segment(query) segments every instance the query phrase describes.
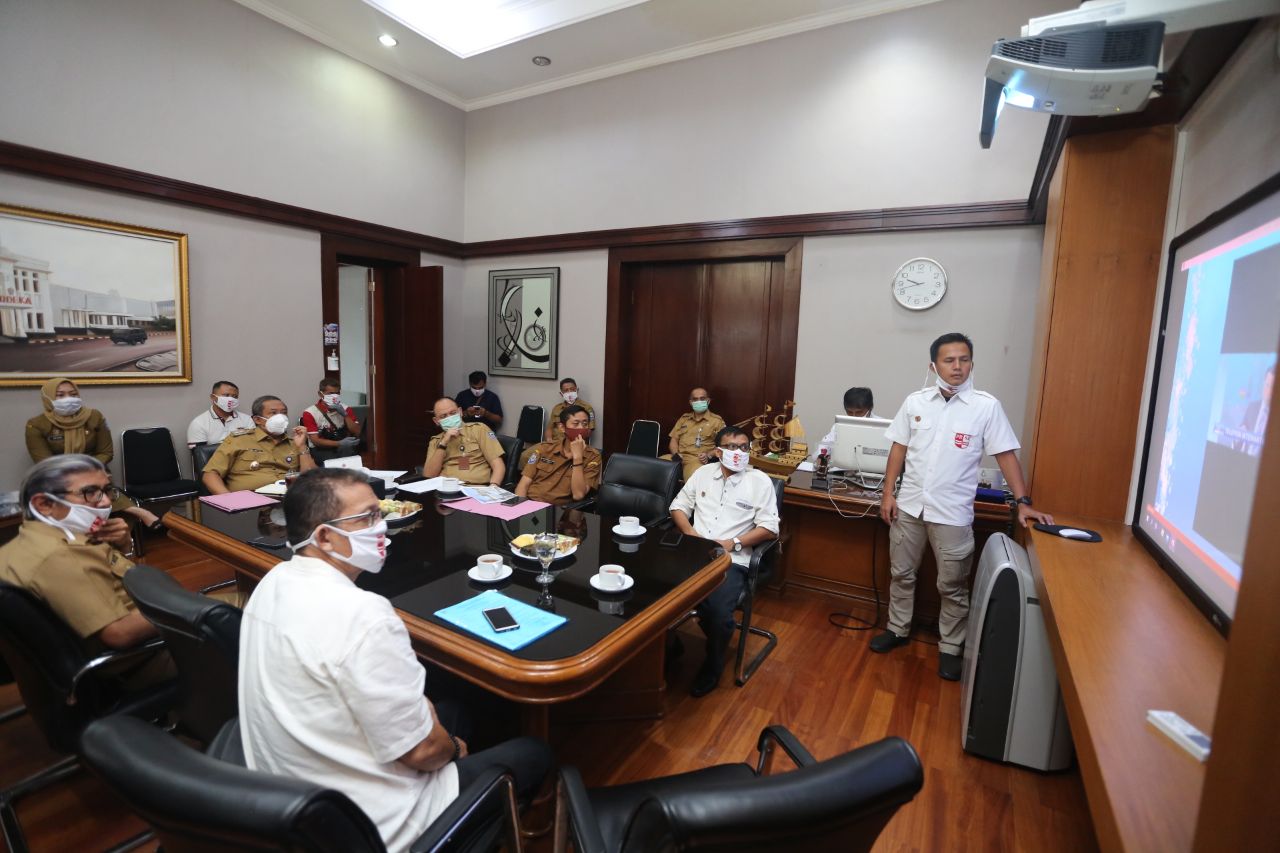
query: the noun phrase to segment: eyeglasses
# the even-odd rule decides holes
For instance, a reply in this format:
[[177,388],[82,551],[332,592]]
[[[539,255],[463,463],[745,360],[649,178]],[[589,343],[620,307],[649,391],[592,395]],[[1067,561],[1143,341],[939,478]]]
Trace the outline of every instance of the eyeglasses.
[[105,495],[109,500],[113,501],[117,499],[121,493],[119,489],[113,485],[103,486],[87,486],[77,490],[60,490],[53,493],[65,496],[78,495],[87,503],[96,503]]
[[354,524],[350,529],[358,530],[373,527],[382,517],[380,508],[370,510],[366,512],[337,518],[328,520],[322,523],[329,525],[335,525],[341,522],[353,522]]
[[750,446],[749,441],[748,443],[736,444],[728,444],[720,445],[720,448],[726,450],[749,450]]

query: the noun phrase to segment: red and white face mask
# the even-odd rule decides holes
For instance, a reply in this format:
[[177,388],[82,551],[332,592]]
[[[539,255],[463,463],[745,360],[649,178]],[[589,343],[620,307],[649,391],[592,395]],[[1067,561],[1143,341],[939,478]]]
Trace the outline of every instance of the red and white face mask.
[[739,449],[720,448],[720,461],[727,468],[735,472],[742,472],[748,467],[750,460],[749,450]]

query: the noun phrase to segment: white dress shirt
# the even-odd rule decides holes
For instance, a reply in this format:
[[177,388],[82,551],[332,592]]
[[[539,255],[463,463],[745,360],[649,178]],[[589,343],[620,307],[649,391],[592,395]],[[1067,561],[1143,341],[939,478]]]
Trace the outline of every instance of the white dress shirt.
[[235,411],[225,421],[218,417],[211,406],[190,422],[187,433],[187,445],[207,443],[221,443],[231,432],[241,429],[252,429],[255,425],[251,417],[243,412]]
[[240,638],[239,715],[248,768],[300,779],[342,791],[367,813],[391,851],[405,850],[459,793],[455,763],[432,772],[421,772],[397,761],[427,736],[435,724],[423,692],[425,672],[412,650],[406,628],[385,597],[357,588],[350,579],[320,559],[298,556],[273,568],[255,589],[244,612]]
[[907,447],[904,474],[897,499],[899,510],[934,523],[962,526],[972,524],[980,463],[984,454],[995,454],[1019,449],[1020,445],[998,400],[988,393],[970,388],[958,392],[949,401],[935,385],[909,395],[886,431],[886,438]]
[[[773,481],[769,476],[753,468],[726,476],[724,467],[718,463],[702,466],[688,479],[670,507],[671,511],[679,510],[691,517],[694,529],[705,538],[723,540],[740,536],[757,526],[764,527],[776,535],[779,531],[779,518]],[[732,562],[745,566],[749,564],[752,548],[745,545],[740,552],[729,552]]]

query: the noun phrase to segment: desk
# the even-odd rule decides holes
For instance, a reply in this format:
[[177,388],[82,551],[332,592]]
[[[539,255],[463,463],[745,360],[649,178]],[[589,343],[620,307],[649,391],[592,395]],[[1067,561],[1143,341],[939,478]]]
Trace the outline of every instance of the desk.
[[1145,721],[1148,709],[1174,710],[1204,732],[1212,732],[1227,643],[1158,566],[1125,524],[1055,516],[1055,522],[1097,530],[1104,537],[1101,544],[1080,543],[1032,530],[1028,550],[1098,841],[1104,850],[1155,851],[1190,851],[1206,768]]
[[[620,699],[614,714],[601,707],[590,709],[607,716],[661,716],[663,691],[662,655],[666,629],[681,619],[723,580],[730,561],[723,555],[713,555],[706,541],[686,537],[677,547],[662,546],[652,531],[640,542],[616,539],[610,531],[616,520],[552,507],[509,522],[443,509],[429,495],[420,521],[393,536],[387,563],[381,574],[361,574],[357,585],[389,597],[405,622],[417,655],[494,693],[542,711],[530,713],[531,731],[546,730],[545,706],[585,696],[618,672],[626,683],[612,685]],[[530,604],[538,597],[537,562],[516,559],[506,545],[517,534],[549,529],[585,536],[576,554],[554,564],[560,571],[551,588],[557,611],[570,622],[515,653],[509,652],[433,617],[434,612],[491,586]],[[249,591],[273,566],[291,556],[287,550],[269,551],[247,544],[257,536],[284,537],[284,530],[273,523],[270,508],[229,514],[198,502],[191,518],[179,507],[164,517],[173,537],[233,567],[241,589]],[[468,580],[465,573],[483,553],[501,553],[516,570],[508,581],[484,587]],[[603,562],[621,564],[637,579],[633,589],[622,595],[603,595],[589,586],[589,579]]]
[[[781,571],[774,586],[794,585],[849,597],[869,609],[874,607],[875,583],[882,606],[887,607],[889,582],[889,557],[888,526],[878,519],[879,503],[876,494],[854,490],[834,492],[811,489],[811,473],[795,472],[785,489],[782,519],[786,534]],[[940,609],[936,565],[931,549],[926,549],[916,584],[915,622],[921,625],[936,624]],[[975,502],[975,560],[990,532],[1008,532],[1011,515],[1006,505]]]

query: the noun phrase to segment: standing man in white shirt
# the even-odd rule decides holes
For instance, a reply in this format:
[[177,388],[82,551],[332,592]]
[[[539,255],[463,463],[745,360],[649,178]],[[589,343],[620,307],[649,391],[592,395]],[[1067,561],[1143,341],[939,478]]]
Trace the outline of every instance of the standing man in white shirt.
[[245,610],[240,639],[239,708],[243,744],[248,768],[305,780],[343,792],[368,814],[391,852],[406,850],[471,780],[498,764],[512,771],[520,798],[531,798],[553,763],[549,746],[534,738],[518,738],[470,756],[464,742],[446,731],[423,692],[426,672],[413,652],[405,625],[386,598],[355,586],[361,571],[380,572],[386,556],[387,538],[378,500],[359,472],[315,467],[299,477],[286,494],[284,508],[293,558],[272,568],[256,588]]
[[[932,386],[908,396],[885,434],[893,443],[887,464],[880,516],[890,527],[891,579],[888,630],[871,639],[871,650],[882,654],[909,642],[917,571],[926,543],[933,547],[938,569],[937,587],[941,598],[939,676],[954,681],[960,679],[969,605],[968,578],[974,549],[973,512],[980,463],[984,453],[994,456],[1016,501],[1019,522],[1025,526],[1030,521],[1052,524],[1052,516],[1033,509],[1016,451],[1021,447],[997,398],[972,388],[973,344],[963,333],[948,333],[933,341],[930,350]],[[891,488],[900,473],[903,477],[896,499]]]
[[753,547],[775,539],[779,532],[779,515],[773,481],[764,473],[750,467],[750,438],[743,429],[727,425],[717,433],[715,454],[720,464],[702,466],[692,474],[671,505],[670,512],[676,527],[685,535],[714,540],[733,560],[724,581],[697,609],[700,626],[707,638],[705,659],[690,689],[691,696],[702,697],[716,688],[725,665],[726,654],[734,629],[734,609],[745,584]]
[[254,423],[250,416],[238,410],[239,390],[235,383],[225,380],[220,380],[213,383],[210,395],[211,406],[192,420],[189,425],[187,433],[187,443],[189,447],[206,443],[221,443],[232,431],[254,428]]

